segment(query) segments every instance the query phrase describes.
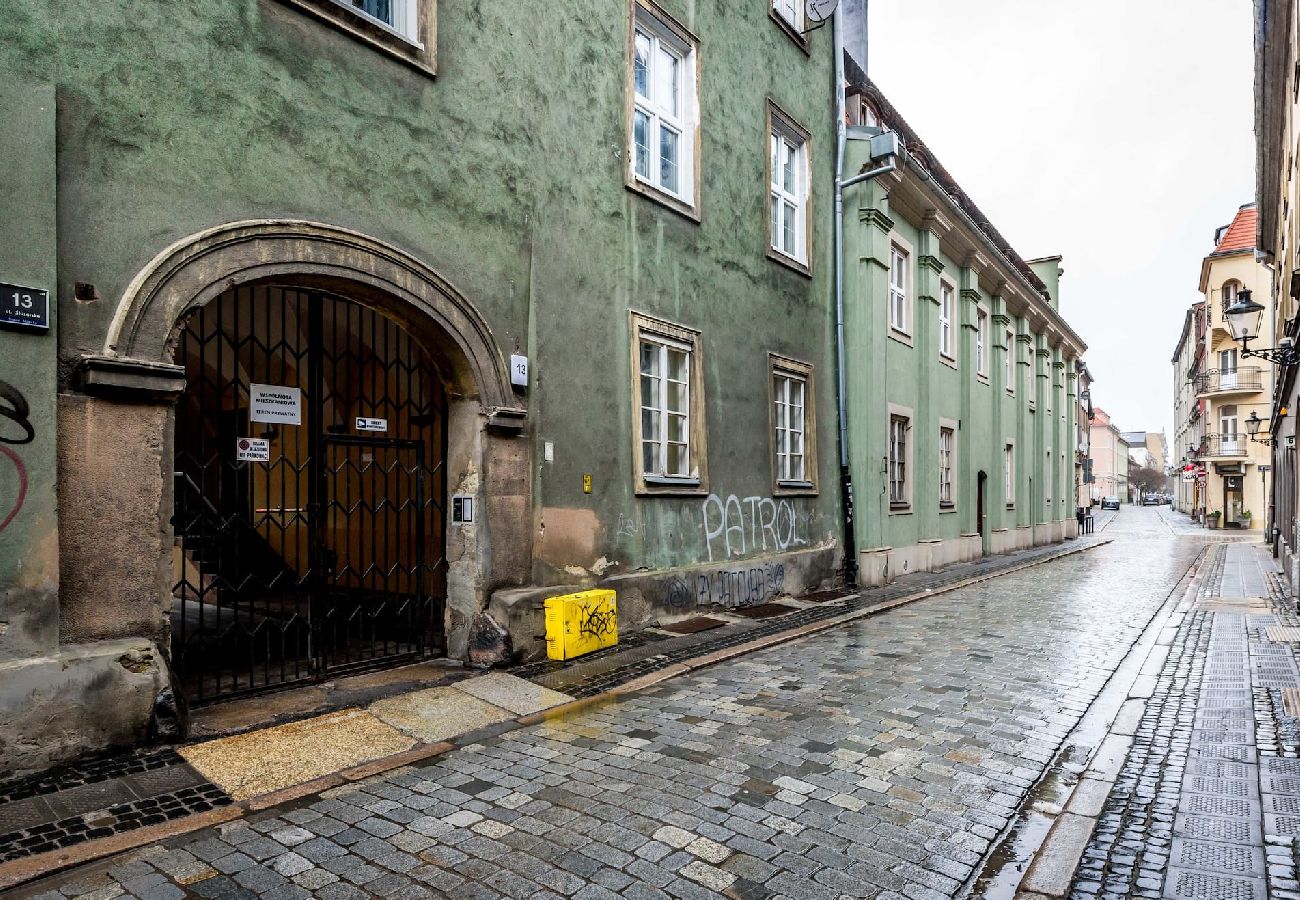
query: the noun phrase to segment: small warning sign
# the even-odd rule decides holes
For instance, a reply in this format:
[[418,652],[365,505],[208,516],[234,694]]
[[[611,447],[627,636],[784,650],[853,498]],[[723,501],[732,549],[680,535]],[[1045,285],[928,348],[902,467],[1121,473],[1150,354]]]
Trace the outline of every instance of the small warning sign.
[[374,418],[356,417],[356,429],[360,431],[381,432],[386,432],[388,428],[386,419],[382,418]]
[[269,462],[270,454],[270,441],[266,439],[243,437],[237,439],[236,455],[237,461],[254,462]]
[[250,421],[296,425],[301,424],[301,390],[296,387],[251,383],[249,387],[250,401]]

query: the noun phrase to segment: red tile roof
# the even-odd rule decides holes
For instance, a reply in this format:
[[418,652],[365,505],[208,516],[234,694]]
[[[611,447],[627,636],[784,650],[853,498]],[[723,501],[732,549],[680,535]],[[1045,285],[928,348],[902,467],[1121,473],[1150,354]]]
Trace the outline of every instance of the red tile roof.
[[1256,242],[1256,209],[1253,203],[1240,208],[1231,224],[1222,232],[1213,253],[1223,253],[1255,248]]

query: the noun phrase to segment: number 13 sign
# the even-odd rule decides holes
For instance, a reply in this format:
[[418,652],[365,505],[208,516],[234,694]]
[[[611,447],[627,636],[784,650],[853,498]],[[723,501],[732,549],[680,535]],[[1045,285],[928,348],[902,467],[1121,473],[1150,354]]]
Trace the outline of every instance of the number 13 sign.
[[4,283],[0,283],[0,327],[48,333],[50,327],[49,308],[49,296],[47,291]]

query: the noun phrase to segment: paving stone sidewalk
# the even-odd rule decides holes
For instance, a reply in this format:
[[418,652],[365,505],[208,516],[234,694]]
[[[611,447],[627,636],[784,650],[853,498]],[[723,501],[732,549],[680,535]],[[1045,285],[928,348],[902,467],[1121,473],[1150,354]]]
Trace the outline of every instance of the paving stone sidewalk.
[[1282,589],[1265,547],[1256,543],[1217,546],[1194,607],[1183,619],[1136,734],[1134,745],[1106,802],[1091,841],[1076,872],[1071,894],[1073,898],[1120,897],[1252,900],[1300,898],[1296,869],[1297,839],[1300,833],[1300,705],[1293,705],[1300,692],[1295,643],[1300,637],[1300,618]]
[[1151,513],[1126,513],[1114,543],[749,655],[460,748],[432,762],[390,773],[31,885],[22,896],[257,897],[636,897],[939,898],[959,894],[1075,724],[1202,548],[1174,537]]

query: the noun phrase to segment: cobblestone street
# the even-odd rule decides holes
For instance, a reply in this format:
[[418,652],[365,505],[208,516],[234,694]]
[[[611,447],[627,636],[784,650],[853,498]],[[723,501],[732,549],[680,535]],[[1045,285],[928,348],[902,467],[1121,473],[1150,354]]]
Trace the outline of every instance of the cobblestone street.
[[[22,896],[171,897],[952,897],[966,891],[1067,737],[1208,545],[1203,533],[1185,533],[1166,509],[1128,508],[1099,524],[1113,542],[743,657],[617,699],[597,702],[539,725],[512,729],[439,758],[48,879]],[[1256,738],[1249,726],[1258,716],[1261,736],[1281,712],[1283,680],[1296,673],[1290,646],[1262,644],[1263,628],[1297,623],[1278,606],[1249,612],[1203,609],[1183,618],[1150,707],[1073,890],[1080,897],[1132,890],[1159,897],[1166,866],[1190,867],[1210,853],[1192,840],[1205,837],[1202,803],[1183,797],[1182,778],[1246,786],[1204,794],[1259,806],[1258,782],[1223,780],[1251,774],[1255,747],[1276,757],[1260,774],[1281,793],[1296,762],[1282,763],[1279,746],[1294,740],[1294,729]],[[1247,547],[1211,545],[1219,568],[1200,590],[1254,590],[1264,576],[1250,567]],[[1260,817],[1245,817],[1240,845],[1252,864],[1263,867]],[[1270,833],[1289,834],[1294,809],[1276,801],[1266,809]],[[1201,893],[1199,887],[1169,896],[1264,897],[1263,893]],[[1126,849],[1161,836],[1140,853]]]

